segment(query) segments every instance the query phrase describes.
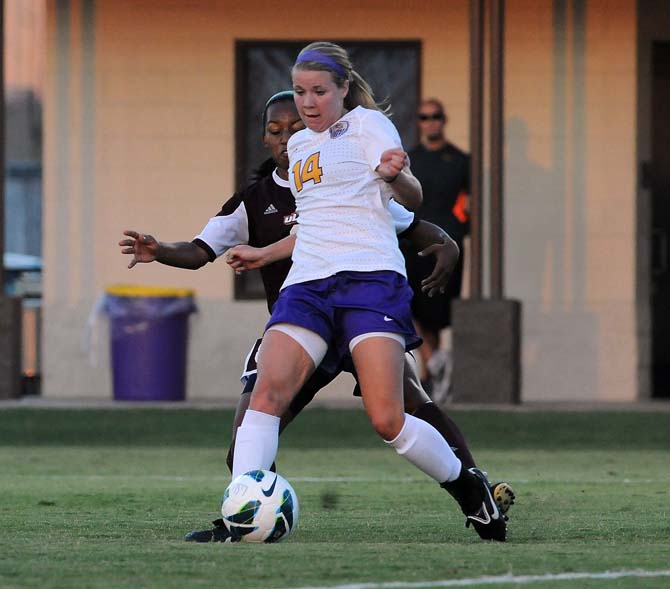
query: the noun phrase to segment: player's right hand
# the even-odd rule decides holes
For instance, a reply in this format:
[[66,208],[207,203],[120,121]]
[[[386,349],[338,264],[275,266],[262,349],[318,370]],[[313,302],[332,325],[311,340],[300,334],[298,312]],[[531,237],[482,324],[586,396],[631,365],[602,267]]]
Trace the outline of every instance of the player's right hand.
[[460,252],[458,247],[453,240],[448,240],[442,244],[434,244],[421,251],[418,255],[422,257],[433,255],[435,256],[435,265],[430,275],[421,281],[421,290],[430,297],[439,293],[444,295],[449,280],[457,264],[459,258]]
[[156,260],[159,243],[153,236],[146,234],[141,234],[132,230],[127,230],[122,233],[131,239],[122,239],[118,244],[123,248],[120,253],[134,256],[128,265],[128,268],[132,268],[138,263],[145,263],[152,262]]
[[381,176],[384,181],[391,182],[401,173],[408,163],[408,157],[406,152],[398,148],[395,148],[384,151],[381,156],[380,162],[375,171]]
[[235,270],[236,274],[242,274],[244,271],[263,267],[265,263],[262,249],[247,245],[238,245],[231,248],[224,254],[224,258],[228,265]]

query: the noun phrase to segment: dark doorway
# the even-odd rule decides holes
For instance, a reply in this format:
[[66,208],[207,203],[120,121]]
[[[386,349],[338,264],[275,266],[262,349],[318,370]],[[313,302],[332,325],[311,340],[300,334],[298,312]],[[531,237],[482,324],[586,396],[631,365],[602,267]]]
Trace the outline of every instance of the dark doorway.
[[656,398],[670,398],[670,108],[670,42],[658,42],[653,44],[652,59],[652,111],[651,115],[652,141],[651,185],[652,199],[652,286],[651,290],[652,328],[652,396]]
[[[309,41],[237,41],[236,46],[236,179],[238,188],[246,185],[253,170],[268,156],[261,143],[261,113],[267,99],[280,90],[291,89],[291,68],[300,50]],[[376,41],[334,40],[348,51],[355,69],[369,82],[378,100],[389,99],[391,103],[392,119],[399,131],[405,148],[409,149],[417,141],[416,117],[420,88],[421,45],[419,41]],[[264,296],[260,277],[255,270],[236,277],[235,286],[235,297],[239,299],[260,298]]]

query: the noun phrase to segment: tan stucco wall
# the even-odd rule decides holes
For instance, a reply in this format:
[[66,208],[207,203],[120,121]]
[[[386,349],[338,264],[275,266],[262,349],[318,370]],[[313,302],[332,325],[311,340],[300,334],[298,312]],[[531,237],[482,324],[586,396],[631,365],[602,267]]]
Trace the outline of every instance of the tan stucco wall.
[[[421,39],[423,43],[423,92],[443,98],[449,107],[451,140],[467,149],[468,121],[468,1],[402,3],[342,1],[320,5],[318,19],[288,4],[275,17],[276,2],[102,0],[94,3],[71,1],[69,12],[58,13],[57,3],[48,3],[48,74],[45,99],[45,294],[44,371],[46,396],[109,396],[111,388],[102,331],[98,367],[90,367],[80,342],[88,313],[106,284],[124,282],[194,287],[202,310],[193,327],[189,396],[193,398],[236,396],[239,366],[253,335],[260,331],[266,316],[262,303],[233,303],[230,273],[220,262],[194,273],[151,264],[128,271],[116,245],[123,228],[136,228],[168,241],[191,239],[234,189],[234,43],[236,39],[351,38]],[[507,294],[524,302],[524,399],[631,399],[635,397],[634,249],[635,17],[633,0],[589,1],[584,15],[557,15],[550,1],[508,0],[506,117],[508,121],[507,210]]]
[[[627,0],[593,0],[582,3],[564,3],[565,11],[545,10],[549,2],[508,1],[507,106],[508,161],[506,170],[507,212],[507,292],[524,303],[523,378],[526,399],[632,400],[637,396],[637,348],[635,314],[636,218],[635,212],[636,170],[635,134],[636,32],[635,2]],[[575,5],[584,5],[583,13],[574,11]]]
[[44,47],[45,22],[46,8],[44,2],[27,2],[20,0],[4,0],[4,42],[5,46],[4,59],[4,69],[5,83],[7,91],[18,90],[30,90],[41,98],[44,81],[44,64],[45,52],[35,49]]

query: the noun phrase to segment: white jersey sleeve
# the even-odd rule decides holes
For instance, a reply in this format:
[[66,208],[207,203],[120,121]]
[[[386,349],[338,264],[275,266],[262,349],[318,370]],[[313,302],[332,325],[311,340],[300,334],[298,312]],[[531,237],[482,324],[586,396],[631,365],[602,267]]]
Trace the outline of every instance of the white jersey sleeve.
[[386,150],[395,148],[402,149],[402,145],[400,137],[397,130],[390,120],[384,115],[378,111],[370,110],[365,110],[365,116],[361,119],[362,133],[366,158],[372,170],[376,170],[380,163],[381,156]]
[[392,199],[388,202],[388,208],[394,222],[396,233],[399,234],[408,229],[412,224],[415,217],[414,213],[410,211],[403,206]]
[[248,217],[244,203],[240,202],[238,206],[229,214],[219,215],[211,218],[201,232],[194,238],[202,241],[208,245],[218,258],[220,256],[230,248],[236,245],[248,243],[249,239]]

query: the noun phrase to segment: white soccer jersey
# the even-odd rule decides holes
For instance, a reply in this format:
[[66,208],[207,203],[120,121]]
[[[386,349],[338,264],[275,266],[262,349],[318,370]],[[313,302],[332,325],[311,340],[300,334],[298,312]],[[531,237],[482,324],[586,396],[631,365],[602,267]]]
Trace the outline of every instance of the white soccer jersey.
[[375,172],[383,152],[392,148],[403,148],[395,126],[380,112],[358,106],[346,114],[326,131],[318,133],[305,129],[294,134],[288,142],[291,189],[295,197],[299,223],[292,267],[283,286],[327,277],[342,271],[368,271],[391,270],[405,275],[404,261],[398,247],[395,227],[388,205],[393,193],[392,188]]
[[206,243],[217,258],[224,254],[229,249],[240,244],[247,244],[249,240],[248,218],[247,209],[241,201],[232,212],[226,215],[218,215],[211,218],[203,229],[194,239]]

